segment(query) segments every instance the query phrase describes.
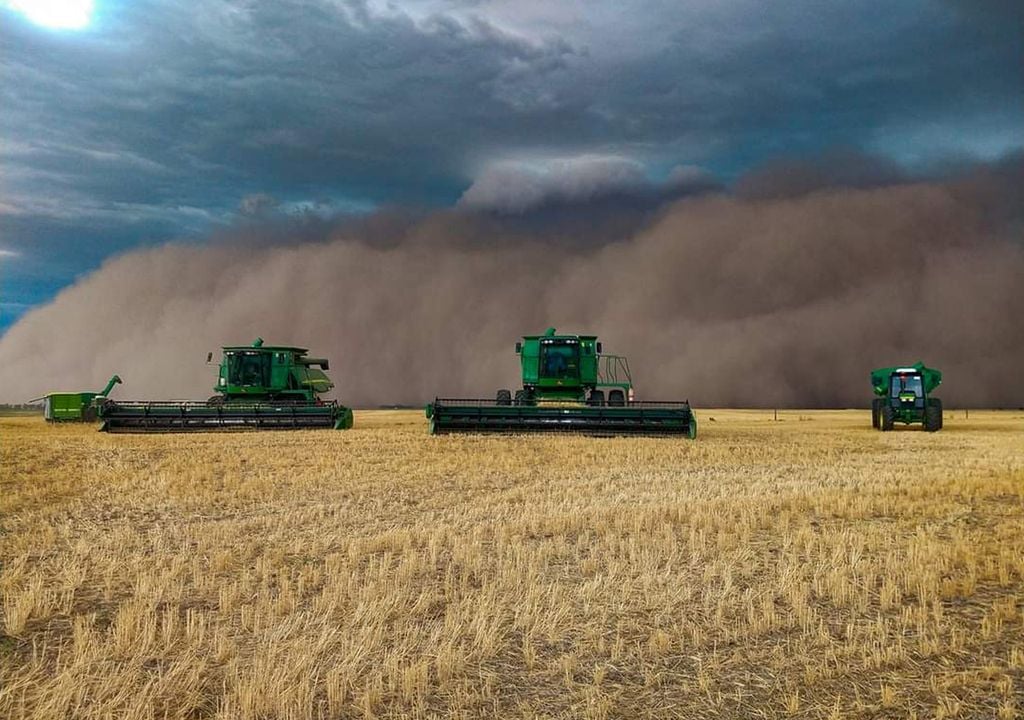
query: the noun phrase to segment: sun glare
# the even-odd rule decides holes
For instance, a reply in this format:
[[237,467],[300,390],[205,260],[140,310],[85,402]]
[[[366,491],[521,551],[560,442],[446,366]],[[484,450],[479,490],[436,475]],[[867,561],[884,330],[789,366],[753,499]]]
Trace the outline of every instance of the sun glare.
[[61,29],[82,29],[89,24],[94,5],[93,0],[8,0],[7,5],[12,9],[22,14],[33,23],[50,28]]

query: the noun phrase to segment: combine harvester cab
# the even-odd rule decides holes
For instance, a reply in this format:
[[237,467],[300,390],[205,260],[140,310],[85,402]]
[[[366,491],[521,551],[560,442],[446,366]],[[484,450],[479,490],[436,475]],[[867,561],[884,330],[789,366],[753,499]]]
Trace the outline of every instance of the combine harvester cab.
[[697,422],[688,402],[641,402],[634,400],[632,382],[627,359],[621,356],[604,355],[595,335],[557,335],[553,327],[542,335],[525,337],[515,348],[520,357],[523,387],[514,393],[498,389],[495,400],[438,398],[426,408],[431,433],[472,432],[571,432],[600,435],[679,435],[696,438]]
[[883,431],[891,431],[897,422],[905,424],[922,423],[924,429],[929,432],[940,430],[943,425],[943,413],[941,400],[930,395],[941,384],[942,374],[939,370],[926,367],[921,361],[913,365],[881,368],[871,371],[871,383],[876,396],[872,403],[872,426]]
[[113,375],[101,392],[53,392],[39,398],[35,398],[31,402],[43,401],[44,405],[44,417],[47,422],[94,422],[97,418],[97,406],[104,401],[115,385],[123,382],[118,375]]
[[[288,346],[265,346],[260,338],[249,346],[223,346],[215,395],[205,402],[125,402],[106,400],[99,406],[99,415],[103,422],[101,432],[192,432],[320,428],[347,429],[353,425],[352,411],[336,401],[321,400],[319,396],[335,387],[325,372],[329,367],[327,359],[307,357],[308,349]],[[212,353],[207,356],[207,362],[212,361]]]

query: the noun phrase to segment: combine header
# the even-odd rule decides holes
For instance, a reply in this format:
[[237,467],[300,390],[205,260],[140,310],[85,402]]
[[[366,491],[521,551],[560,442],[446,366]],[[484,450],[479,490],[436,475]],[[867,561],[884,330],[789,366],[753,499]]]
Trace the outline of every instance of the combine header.
[[[325,372],[329,367],[327,359],[307,357],[308,350],[304,348],[264,345],[262,339],[258,339],[249,346],[224,346],[215,395],[205,402],[120,402],[107,399],[99,405],[99,415],[103,423],[100,429],[107,432],[194,432],[248,430],[327,428],[346,429],[353,426],[352,410],[333,401],[320,400],[319,395],[335,387]],[[212,353],[207,356],[207,362],[212,362]]]
[[911,366],[881,368],[872,371],[870,378],[876,396],[872,403],[872,426],[883,431],[892,430],[896,421],[905,424],[922,423],[925,430],[931,432],[941,429],[943,425],[942,401],[929,395],[941,384],[942,374],[939,370],[929,368],[919,362]]
[[437,399],[426,408],[431,433],[468,432],[531,432],[558,431],[605,435],[681,435],[691,438],[696,436],[697,424],[688,402],[638,402],[633,399],[633,387],[626,357],[602,354],[602,346],[595,336],[577,335],[556,335],[555,328],[548,328],[543,336],[526,336],[515,347],[521,361],[523,387],[514,393],[506,389],[497,391],[495,400],[457,399]]

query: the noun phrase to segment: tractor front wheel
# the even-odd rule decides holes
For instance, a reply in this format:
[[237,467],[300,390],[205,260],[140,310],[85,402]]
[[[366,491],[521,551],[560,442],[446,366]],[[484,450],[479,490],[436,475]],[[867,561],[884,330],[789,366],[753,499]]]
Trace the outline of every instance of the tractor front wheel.
[[879,429],[881,425],[881,412],[883,401],[881,398],[874,398],[872,401],[872,427],[875,429]]
[[622,407],[626,404],[624,391],[620,389],[611,389],[608,394],[608,406]]
[[605,404],[605,399],[604,392],[600,390],[592,390],[587,401],[588,405],[601,407]]
[[925,410],[924,429],[929,432],[934,432],[942,428],[942,405],[940,400],[936,398],[929,399]]
[[880,415],[881,423],[880,429],[883,431],[890,431],[894,429],[895,414],[893,408],[887,404],[883,404]]
[[506,389],[502,389],[497,391],[496,400],[496,404],[500,406],[508,406],[512,404],[512,395],[510,391]]

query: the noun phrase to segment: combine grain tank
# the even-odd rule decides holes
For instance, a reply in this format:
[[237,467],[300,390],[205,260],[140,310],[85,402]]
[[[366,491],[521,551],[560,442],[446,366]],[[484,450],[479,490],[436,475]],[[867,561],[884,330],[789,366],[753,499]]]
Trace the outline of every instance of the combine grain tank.
[[943,423],[942,404],[939,398],[931,397],[931,393],[941,384],[942,374],[939,370],[926,367],[922,362],[913,365],[881,368],[871,371],[870,380],[876,396],[872,403],[872,426],[883,431],[892,430],[896,422],[906,424],[921,423],[926,431],[933,432],[942,428]]
[[525,337],[515,346],[521,362],[522,387],[514,393],[506,389],[498,390],[494,400],[437,398],[425,408],[432,433],[468,432],[568,432],[620,435],[681,435],[691,438],[696,436],[697,422],[688,402],[641,402],[635,400],[628,362],[626,357],[602,354],[602,346],[595,335],[557,335],[553,327],[542,335]]
[[[99,415],[103,422],[101,430],[108,432],[190,432],[321,428],[346,429],[352,427],[353,417],[350,409],[334,401],[323,400],[319,396],[335,387],[325,372],[329,367],[327,359],[308,357],[308,349],[288,346],[266,346],[260,338],[249,346],[223,346],[215,396],[204,402],[124,402],[108,400],[99,405]],[[212,361],[212,352],[206,360]]]

